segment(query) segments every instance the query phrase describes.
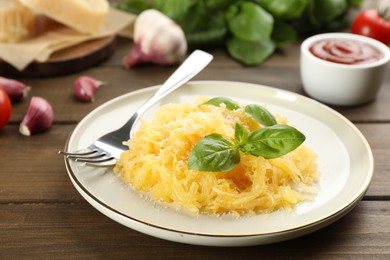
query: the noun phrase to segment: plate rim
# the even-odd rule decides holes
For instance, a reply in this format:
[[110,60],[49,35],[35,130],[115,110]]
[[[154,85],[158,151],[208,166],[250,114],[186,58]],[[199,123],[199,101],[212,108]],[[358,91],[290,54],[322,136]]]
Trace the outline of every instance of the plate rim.
[[[66,169],[73,185],[77,185],[76,189],[80,193],[79,188],[86,194],[81,196],[91,204],[85,196],[92,200],[110,212],[150,228],[155,228],[159,230],[181,234],[200,237],[218,238],[257,238],[272,235],[278,236],[312,228],[306,233],[310,233],[321,228],[322,225],[326,226],[334,222],[351,211],[364,196],[370,186],[374,172],[374,160],[371,148],[365,137],[357,127],[347,118],[337,111],[315,100],[301,94],[286,90],[260,84],[254,83],[235,81],[209,80],[189,81],[187,84],[244,84],[249,86],[258,87],[284,92],[297,97],[311,103],[324,109],[336,116],[344,122],[348,124],[360,138],[369,154],[368,162],[369,170],[367,175],[358,192],[356,192],[352,198],[341,207],[325,216],[304,224],[281,230],[242,234],[220,234],[201,232],[195,232],[177,229],[155,224],[149,223],[140,219],[135,218],[117,210],[108,205],[92,194],[78,179],[72,169],[70,163],[70,159],[64,158]],[[67,150],[70,140],[78,126],[82,124],[85,118],[103,108],[122,99],[141,94],[157,89],[160,85],[155,85],[129,92],[109,100],[103,103],[91,111],[83,117],[68,136],[64,149]],[[101,210],[92,205],[96,209],[103,214],[115,221],[120,222],[114,219]],[[121,224],[129,228],[129,226],[122,223]]]

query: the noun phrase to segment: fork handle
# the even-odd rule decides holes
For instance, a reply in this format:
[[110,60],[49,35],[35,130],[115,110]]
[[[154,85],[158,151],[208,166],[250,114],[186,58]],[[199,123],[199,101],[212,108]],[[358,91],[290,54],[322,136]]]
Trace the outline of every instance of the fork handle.
[[206,67],[210,63],[213,58],[214,57],[210,54],[200,50],[195,50],[179,67],[165,82],[156,92],[154,95],[162,96],[163,97],[167,95],[179,87],[186,83]]
[[147,100],[144,104],[139,107],[135,113],[125,125],[132,129],[131,126],[135,124],[138,120],[149,108],[176,89],[180,87],[186,83],[195,76],[209,64],[214,57],[210,54],[200,50],[195,50],[179,67],[165,82],[154,94],[151,98]]

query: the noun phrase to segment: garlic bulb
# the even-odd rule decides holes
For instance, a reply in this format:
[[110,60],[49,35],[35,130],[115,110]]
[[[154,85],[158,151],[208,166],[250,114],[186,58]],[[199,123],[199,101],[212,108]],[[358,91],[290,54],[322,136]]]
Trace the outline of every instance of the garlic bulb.
[[137,18],[134,29],[134,46],[130,53],[123,58],[123,65],[128,68],[143,63],[153,63],[163,65],[173,64],[181,61],[184,57],[187,51],[187,44],[184,33],[180,26],[162,13],[156,10],[150,9],[142,12]]

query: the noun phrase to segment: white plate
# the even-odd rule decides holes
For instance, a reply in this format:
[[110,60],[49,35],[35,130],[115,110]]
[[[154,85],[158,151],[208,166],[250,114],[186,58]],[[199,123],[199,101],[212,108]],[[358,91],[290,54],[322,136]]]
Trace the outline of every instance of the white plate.
[[[248,103],[255,103],[266,106],[273,113],[278,113],[286,117],[291,125],[295,126],[306,135],[305,145],[313,149],[317,153],[320,173],[319,192],[314,201],[301,203],[290,213],[281,210],[267,215],[237,218],[230,216],[191,216],[173,209],[160,207],[147,200],[138,193],[127,187],[111,170],[87,167],[66,159],[65,164],[71,180],[78,191],[95,208],[113,220],[140,232],[164,239],[190,244],[220,246],[241,246],[271,243],[301,236],[319,229],[335,221],[350,211],[365,194],[373,175],[373,156],[368,143],[356,127],[345,118],[333,110],[311,99],[289,92],[265,86],[236,82],[212,81],[197,81],[186,84],[161,102],[193,102],[199,96],[215,97],[220,96],[230,97],[244,105]],[[77,126],[70,136],[66,145],[66,150],[78,150],[86,147],[95,139],[104,134],[121,126],[132,114],[157,88],[152,87],[118,97],[100,106],[85,117]]]

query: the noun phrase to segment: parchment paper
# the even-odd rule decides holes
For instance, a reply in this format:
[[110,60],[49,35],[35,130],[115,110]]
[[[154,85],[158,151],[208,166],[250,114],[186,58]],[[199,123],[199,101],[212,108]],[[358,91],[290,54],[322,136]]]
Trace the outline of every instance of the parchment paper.
[[16,43],[10,44],[0,43],[0,59],[10,64],[21,71],[34,61],[43,62],[47,61],[52,53],[62,49],[77,45],[83,42],[108,36],[119,34],[126,37],[132,37],[132,29],[136,16],[132,14],[111,8],[108,13],[104,24],[102,27],[100,32],[96,35],[84,34],[63,25],[52,22],[50,25],[41,25],[40,33],[35,37],[20,43]]

